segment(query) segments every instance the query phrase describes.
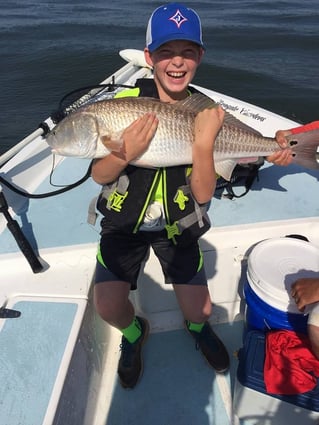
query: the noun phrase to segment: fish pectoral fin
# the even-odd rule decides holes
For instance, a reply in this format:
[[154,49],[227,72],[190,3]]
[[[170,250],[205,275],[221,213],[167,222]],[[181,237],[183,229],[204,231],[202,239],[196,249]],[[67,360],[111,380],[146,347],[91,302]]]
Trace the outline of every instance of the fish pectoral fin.
[[100,137],[102,144],[110,151],[120,152],[123,147],[124,142],[122,137],[122,132],[120,133],[113,133],[109,135],[104,135]]
[[228,159],[228,160],[219,161],[215,161],[215,170],[217,174],[225,179],[225,180],[230,181],[232,174],[233,171],[237,164],[237,160]]

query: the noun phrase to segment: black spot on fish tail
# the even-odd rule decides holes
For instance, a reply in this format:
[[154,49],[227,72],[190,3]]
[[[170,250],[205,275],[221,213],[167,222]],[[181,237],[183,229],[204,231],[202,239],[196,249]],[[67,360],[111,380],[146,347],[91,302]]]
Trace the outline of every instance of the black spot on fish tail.
[[297,145],[298,143],[299,142],[295,140],[291,140],[289,143],[289,144],[291,147]]

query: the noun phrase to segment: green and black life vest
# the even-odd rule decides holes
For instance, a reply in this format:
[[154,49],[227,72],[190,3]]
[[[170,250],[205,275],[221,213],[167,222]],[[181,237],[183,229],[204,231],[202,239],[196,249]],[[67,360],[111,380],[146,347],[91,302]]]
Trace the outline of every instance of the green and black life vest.
[[[190,190],[189,179],[191,172],[191,164],[171,167],[152,169],[143,168],[129,165],[124,169],[116,181],[104,185],[97,202],[97,208],[103,215],[108,223],[120,227],[121,231],[132,233],[137,233],[143,222],[146,210],[152,200],[158,184],[162,185],[161,189],[163,206],[165,216],[167,237],[175,244],[186,245],[197,239],[211,227],[207,213],[207,204],[199,205],[193,197]],[[136,89],[127,90],[129,96],[159,97],[155,83],[152,79],[137,80]]]

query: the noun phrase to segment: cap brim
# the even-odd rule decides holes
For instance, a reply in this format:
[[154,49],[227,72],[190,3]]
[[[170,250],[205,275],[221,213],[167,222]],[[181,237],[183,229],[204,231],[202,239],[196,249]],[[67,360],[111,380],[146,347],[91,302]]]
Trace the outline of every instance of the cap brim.
[[203,43],[200,43],[197,38],[195,39],[191,37],[187,37],[186,35],[178,33],[174,34],[169,34],[168,36],[158,39],[149,45],[148,46],[149,51],[152,52],[164,44],[171,41],[179,40],[183,40],[192,42],[197,45],[205,49]]

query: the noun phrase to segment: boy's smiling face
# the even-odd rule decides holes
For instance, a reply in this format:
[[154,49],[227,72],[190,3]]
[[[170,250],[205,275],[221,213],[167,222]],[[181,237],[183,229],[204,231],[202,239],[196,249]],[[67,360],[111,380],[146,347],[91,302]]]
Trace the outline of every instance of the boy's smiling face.
[[187,87],[194,78],[197,68],[201,61],[204,50],[198,45],[193,42],[182,40],[167,42],[151,53],[147,48],[144,50],[146,62],[153,67],[154,73],[154,77],[159,93],[160,99],[164,101],[175,101],[183,99],[187,96]]

